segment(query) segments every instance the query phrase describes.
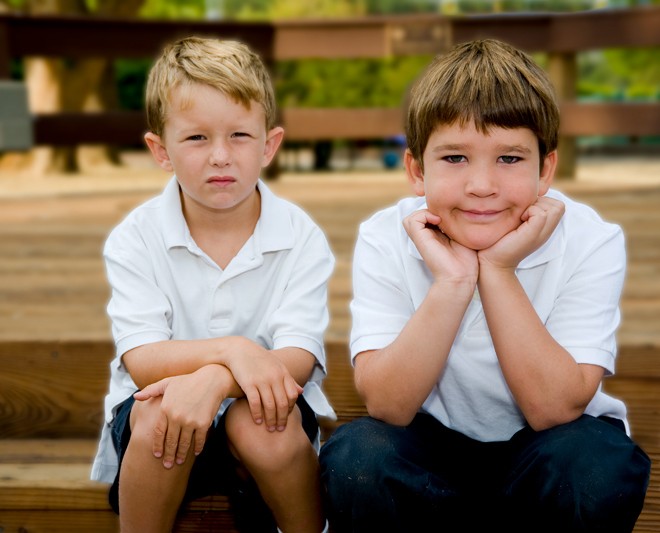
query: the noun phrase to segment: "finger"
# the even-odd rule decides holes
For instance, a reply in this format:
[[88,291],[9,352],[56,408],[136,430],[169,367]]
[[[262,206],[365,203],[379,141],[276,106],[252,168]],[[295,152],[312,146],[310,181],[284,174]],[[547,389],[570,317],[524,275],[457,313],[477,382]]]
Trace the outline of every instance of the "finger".
[[289,410],[289,414],[295,405],[299,396],[303,393],[304,389],[292,378],[285,380],[285,390],[288,400]]
[[264,415],[264,421],[268,430],[273,432],[276,428],[277,424],[277,411],[276,402],[270,387],[266,387],[260,391],[261,402]]
[[155,457],[160,458],[163,456],[165,444],[165,436],[167,429],[168,424],[166,415],[162,413],[159,419],[154,428],[153,433],[153,439],[152,452]]
[[162,395],[160,394],[154,393],[156,384],[151,384],[141,390],[134,393],[134,398],[139,401],[144,401],[157,396]]
[[180,433],[176,450],[175,460],[176,464],[180,465],[184,463],[186,459],[192,443],[194,435],[194,431],[186,428],[184,428]]
[[134,394],[134,399],[141,401],[147,400],[154,397],[158,397],[164,395],[169,379],[165,379],[149,385]]
[[180,427],[170,424],[167,429],[164,440],[163,463],[164,467],[170,469],[174,464],[180,436]]
[[194,448],[193,450],[195,455],[198,456],[202,451],[204,447],[208,432],[208,431],[195,431],[194,436]]
[[275,426],[278,431],[283,431],[286,427],[286,425],[290,411],[290,399],[284,386],[277,388],[273,393],[276,409],[276,419]]
[[263,412],[263,408],[260,395],[256,387],[252,387],[254,388],[244,390],[245,395],[247,400],[249,409],[253,419],[256,424],[262,424],[264,416]]

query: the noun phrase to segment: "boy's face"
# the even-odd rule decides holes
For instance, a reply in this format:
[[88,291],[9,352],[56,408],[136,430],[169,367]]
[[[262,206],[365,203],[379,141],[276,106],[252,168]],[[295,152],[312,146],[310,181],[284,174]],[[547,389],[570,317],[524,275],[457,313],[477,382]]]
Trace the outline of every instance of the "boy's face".
[[256,192],[256,183],[262,170],[273,158],[282,139],[283,133],[282,127],[266,131],[264,111],[261,105],[254,103],[248,109],[217,90],[204,84],[195,84],[185,90],[185,101],[180,88],[172,91],[163,137],[147,132],[145,139],[155,159],[163,169],[175,173],[183,193],[186,209],[201,208],[215,210],[230,210],[246,204]]
[[526,128],[506,129],[492,126],[487,135],[479,132],[471,122],[463,127],[457,123],[450,125],[440,125],[430,137],[423,155],[424,173],[408,151],[405,158],[407,174],[415,193],[426,198],[429,211],[441,217],[440,228],[449,238],[471,249],[481,250],[489,247],[522,223],[521,217],[525,210],[547,191],[552,181],[556,164],[556,151],[549,153],[540,172],[538,141],[534,133]]

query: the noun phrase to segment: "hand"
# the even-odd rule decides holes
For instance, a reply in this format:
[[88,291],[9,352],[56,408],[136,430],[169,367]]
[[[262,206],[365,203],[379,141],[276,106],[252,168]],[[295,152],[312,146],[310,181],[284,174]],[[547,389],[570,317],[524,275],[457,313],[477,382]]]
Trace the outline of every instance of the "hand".
[[246,339],[243,349],[232,357],[228,367],[237,383],[245,394],[254,422],[258,424],[264,423],[269,431],[283,431],[286,427],[289,415],[293,409],[299,396],[303,390],[293,378],[287,368],[278,357],[264,348]]
[[403,224],[406,231],[418,250],[436,280],[469,280],[474,286],[478,273],[478,265],[476,252],[450,239],[438,228],[442,218],[425,209],[416,211],[404,219]]
[[505,235],[490,247],[479,252],[478,256],[480,265],[486,264],[504,269],[515,269],[521,261],[543,245],[557,227],[565,211],[565,206],[561,201],[544,196],[538,198],[536,202],[528,207],[522,215],[522,224],[516,229]]
[[152,384],[133,395],[137,401],[145,401],[152,398],[161,397],[159,418],[153,430],[154,437],[153,448],[154,457],[162,457],[164,468],[171,468],[174,463],[183,464],[192,445],[194,454],[199,455],[203,449],[208,430],[219,408],[222,397],[218,395],[218,382],[217,365],[208,365],[191,374],[169,377]]

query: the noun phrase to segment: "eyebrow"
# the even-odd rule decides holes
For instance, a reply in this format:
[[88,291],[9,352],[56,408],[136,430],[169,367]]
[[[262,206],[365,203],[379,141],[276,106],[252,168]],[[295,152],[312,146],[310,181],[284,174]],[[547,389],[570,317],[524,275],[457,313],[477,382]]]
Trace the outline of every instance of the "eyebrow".
[[[462,151],[472,147],[467,144],[456,144],[451,143],[447,144],[443,144],[435,146],[431,149],[432,153],[447,151]],[[527,154],[532,153],[531,149],[523,145],[518,144],[510,145],[503,144],[495,147],[498,152],[518,152]]]
[[498,145],[497,148],[498,151],[507,152],[520,152],[529,154],[533,151],[526,146],[517,144],[512,145]]
[[438,145],[433,147],[431,151],[433,152],[450,151],[462,151],[469,147],[465,144],[444,144]]

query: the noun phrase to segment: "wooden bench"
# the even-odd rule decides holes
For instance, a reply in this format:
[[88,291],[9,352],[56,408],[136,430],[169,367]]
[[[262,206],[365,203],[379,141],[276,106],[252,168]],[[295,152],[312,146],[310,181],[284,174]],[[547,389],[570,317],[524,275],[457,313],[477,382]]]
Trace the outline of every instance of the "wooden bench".
[[[0,345],[0,466],[0,532],[56,533],[113,532],[117,530],[117,518],[107,504],[107,485],[90,481],[89,473],[102,417],[102,399],[107,388],[108,364],[114,351],[111,341],[1,342]],[[660,417],[660,352],[656,349],[628,349],[623,347],[618,375],[606,381],[606,389],[627,401],[634,436],[656,463],[660,460]],[[354,389],[346,342],[328,341],[329,376],[325,383],[325,389],[338,415],[338,425],[366,412]],[[206,531],[233,531],[232,517],[226,497],[215,496],[196,501],[182,509],[175,532]],[[660,530],[660,472],[654,469],[645,507],[635,530],[639,533]],[[334,429],[335,423],[324,420],[325,437]]]

